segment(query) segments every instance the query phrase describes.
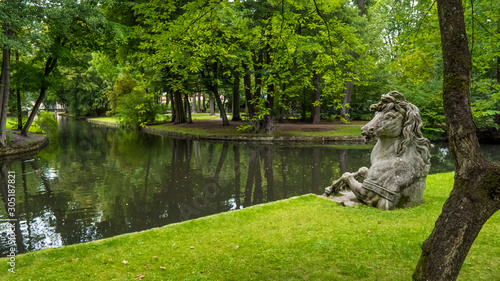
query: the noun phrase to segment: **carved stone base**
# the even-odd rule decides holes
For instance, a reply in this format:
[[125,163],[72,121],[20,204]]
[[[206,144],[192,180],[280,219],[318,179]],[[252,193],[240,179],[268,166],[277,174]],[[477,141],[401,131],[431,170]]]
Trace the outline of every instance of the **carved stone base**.
[[341,192],[342,195],[340,196],[328,196],[327,198],[338,203],[343,206],[352,206],[350,207],[357,205],[361,203],[356,197],[354,193],[351,191],[347,191],[349,192]]

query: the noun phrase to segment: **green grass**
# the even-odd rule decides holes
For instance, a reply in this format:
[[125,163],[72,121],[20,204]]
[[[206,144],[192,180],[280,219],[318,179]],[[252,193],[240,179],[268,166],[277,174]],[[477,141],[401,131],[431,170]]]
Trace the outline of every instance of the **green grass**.
[[[7,117],[6,128],[7,129],[17,129],[17,126],[18,122],[17,117]],[[43,132],[39,126],[38,126],[33,122],[30,127],[28,132],[41,133]]]
[[119,124],[119,121],[117,117],[96,117],[91,119],[94,120],[104,122]]
[[361,129],[362,125],[346,125],[344,126],[336,126],[334,130],[323,132],[307,132],[299,131],[287,132],[287,134],[299,136],[360,136],[361,134]]
[[[193,121],[198,120],[206,120],[215,119],[219,118],[219,114],[217,114],[210,116],[209,113],[192,113],[192,117]],[[232,117],[228,116],[229,119]]]
[[[139,273],[145,276],[143,280],[409,280],[421,252],[421,244],[429,235],[452,186],[453,173],[429,175],[424,204],[415,208],[391,211],[384,211],[364,206],[356,208],[342,207],[337,204],[314,195],[308,195],[208,217],[200,219],[89,243],[24,254],[16,257],[16,280],[134,280]],[[496,214],[485,225],[473,246],[459,276],[459,280],[498,280],[500,273],[499,259],[500,251],[500,215]],[[9,276],[7,260],[3,258],[0,262],[0,280],[8,280]]]
[[216,129],[212,129],[208,130],[199,128],[193,128],[173,125],[173,124],[152,125],[147,127],[150,128],[165,131],[187,134],[203,136],[247,136],[251,137],[260,136],[260,135],[246,133],[238,131],[233,127],[223,127],[221,122],[221,126]]

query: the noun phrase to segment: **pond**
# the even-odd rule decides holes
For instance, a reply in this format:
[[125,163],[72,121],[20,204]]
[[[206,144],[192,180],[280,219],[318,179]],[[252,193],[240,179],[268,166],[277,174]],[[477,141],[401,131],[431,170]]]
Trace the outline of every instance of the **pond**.
[[[10,173],[16,176],[16,240],[19,253],[90,241],[151,228],[309,193],[322,194],[326,186],[347,171],[355,171],[362,166],[369,166],[369,157],[372,147],[364,145],[336,146],[332,145],[265,145],[221,143],[187,140],[149,134],[61,118],[58,137],[49,146],[34,157],[1,164],[3,174]],[[0,253],[3,257],[9,253],[9,240],[12,236],[7,214],[7,186],[1,186],[2,200],[0,211]],[[445,172],[454,170],[446,146],[440,143],[433,150],[431,173]],[[484,146],[486,156],[500,162],[500,146]]]

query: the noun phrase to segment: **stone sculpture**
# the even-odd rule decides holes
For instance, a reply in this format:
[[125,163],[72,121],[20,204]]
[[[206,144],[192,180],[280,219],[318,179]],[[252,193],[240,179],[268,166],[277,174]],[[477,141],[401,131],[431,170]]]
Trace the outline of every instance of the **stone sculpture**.
[[[374,118],[362,128],[362,134],[367,142],[374,138],[377,140],[371,154],[371,168],[362,167],[356,173],[345,173],[330,186],[325,189],[325,197],[349,188],[355,196],[346,194],[344,198],[356,199],[368,205],[387,210],[414,206],[421,203],[426,185],[425,181],[430,167],[430,150],[432,146],[429,140],[422,135],[421,130],[422,123],[418,108],[414,105],[407,102],[404,96],[396,91],[392,91],[382,96],[380,102],[371,106],[370,110],[375,112]],[[358,181],[359,178],[365,178],[362,182]],[[350,204],[343,201],[344,205]]]

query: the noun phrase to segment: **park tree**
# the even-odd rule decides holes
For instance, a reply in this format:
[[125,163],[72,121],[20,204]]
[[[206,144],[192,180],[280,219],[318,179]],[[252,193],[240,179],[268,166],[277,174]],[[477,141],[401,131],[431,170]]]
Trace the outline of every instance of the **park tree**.
[[42,15],[39,19],[40,27],[35,32],[39,33],[42,39],[36,42],[32,57],[33,62],[43,65],[41,71],[41,76],[39,90],[39,95],[23,128],[21,134],[26,136],[40,106],[44,100],[48,89],[55,80],[53,76],[55,71],[59,65],[68,66],[75,63],[78,55],[85,54],[93,50],[98,50],[109,46],[109,44],[120,43],[123,39],[116,25],[110,24],[104,16],[99,4],[93,1],[60,0],[56,1],[44,2],[39,3],[37,7],[43,11]]
[[0,146],[6,146],[6,123],[9,99],[11,87],[11,57],[13,52],[18,56],[19,51],[26,50],[29,46],[29,39],[34,40],[37,36],[27,30],[35,28],[37,16],[41,14],[38,5],[38,1],[17,0],[8,0],[0,2],[0,34],[2,53],[2,57],[0,97]]
[[469,250],[482,227],[491,216],[500,209],[500,165],[486,160],[482,155],[476,134],[476,128],[472,117],[470,92],[472,64],[464,16],[464,9],[460,0],[438,0],[437,4],[441,34],[441,40],[443,59],[443,94],[444,110],[450,150],[456,169],[454,187],[444,206],[441,214],[438,218],[434,228],[428,239],[422,244],[422,254],[413,275],[413,280],[452,280],[456,279]]

